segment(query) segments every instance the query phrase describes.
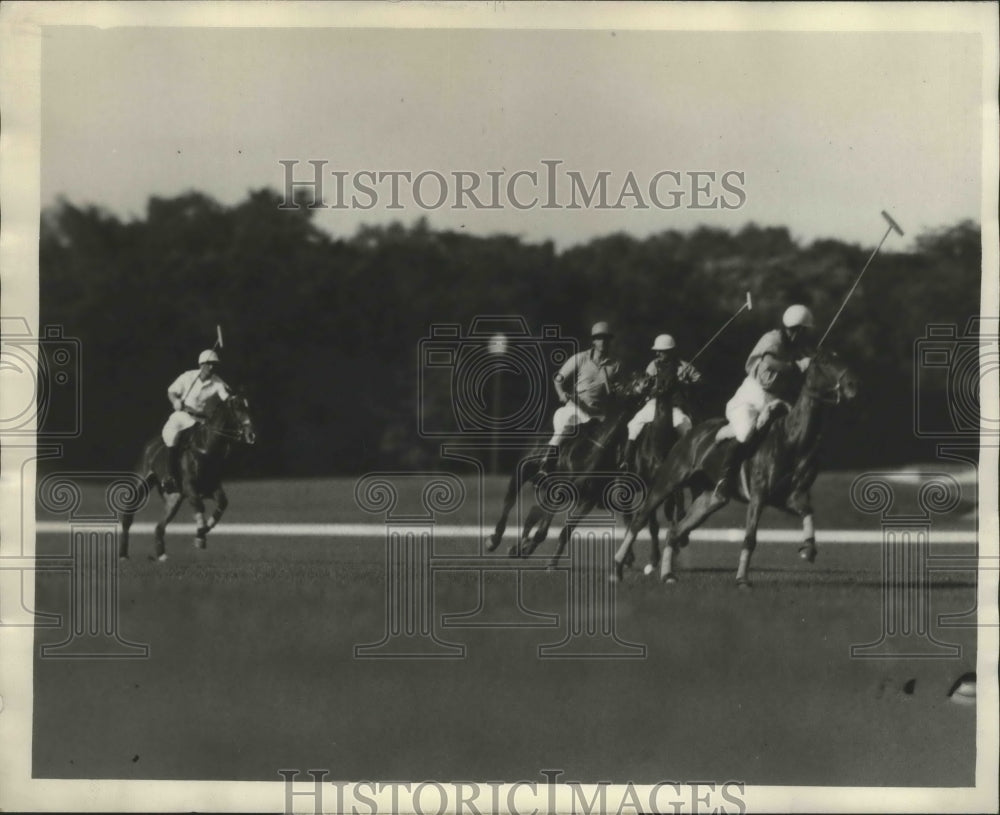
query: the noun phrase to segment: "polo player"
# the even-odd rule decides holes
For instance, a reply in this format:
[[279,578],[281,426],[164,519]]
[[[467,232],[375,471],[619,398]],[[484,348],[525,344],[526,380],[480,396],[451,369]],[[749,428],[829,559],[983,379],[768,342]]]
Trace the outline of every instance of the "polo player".
[[662,404],[670,406],[672,424],[680,436],[686,434],[692,427],[691,419],[683,409],[680,390],[682,384],[699,382],[701,375],[692,365],[680,359],[674,338],[668,334],[661,334],[656,337],[652,346],[655,356],[645,370],[647,376],[655,378],[653,394],[628,423],[628,436],[620,467],[625,470],[630,460],[636,440],[644,427],[655,419],[657,398],[663,400]]
[[554,434],[550,440],[548,450],[539,470],[540,475],[546,473],[551,462],[558,460],[560,446],[565,437],[571,434],[576,427],[585,424],[593,419],[602,419],[612,385],[620,375],[620,363],[612,356],[610,348],[614,336],[607,322],[599,321],[593,325],[591,332],[591,348],[568,358],[554,378],[554,384],[557,396],[562,404],[553,415]]
[[766,425],[775,406],[795,399],[801,386],[802,375],[808,367],[815,351],[812,346],[813,315],[805,305],[796,304],[788,307],[783,314],[781,328],[772,330],[763,335],[751,352],[745,364],[746,377],[726,407],[726,417],[729,423],[718,432],[717,440],[735,437],[737,444],[731,445],[723,462],[722,475],[715,489],[716,495],[720,497],[726,496],[732,488],[741,463],[758,431]]
[[228,387],[214,371],[220,363],[220,358],[214,350],[204,350],[198,357],[199,368],[183,372],[168,388],[168,398],[174,410],[162,429],[162,438],[168,450],[169,478],[164,487],[165,492],[180,492],[182,485],[180,461],[181,457],[180,434],[197,423],[205,420],[218,404],[227,400],[230,395]]

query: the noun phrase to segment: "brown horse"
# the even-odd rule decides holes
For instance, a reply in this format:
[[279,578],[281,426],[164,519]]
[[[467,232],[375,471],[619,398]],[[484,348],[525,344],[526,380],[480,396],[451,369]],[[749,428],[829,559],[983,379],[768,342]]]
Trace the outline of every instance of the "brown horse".
[[[165,545],[165,528],[174,517],[186,498],[194,509],[197,528],[194,546],[205,549],[207,534],[220,520],[228,504],[228,498],[222,485],[224,465],[234,443],[255,444],[256,436],[246,399],[237,392],[220,404],[206,420],[183,432],[178,442],[182,447],[181,460],[181,485],[171,493],[165,490],[169,468],[167,448],[159,436],[145,445],[136,471],[147,485],[154,485],[165,503],[163,516],[155,527],[155,556],[158,561],[166,560]],[[135,514],[134,508],[119,513],[122,526],[119,558],[128,558],[129,532]],[[211,517],[205,521],[205,498],[212,498],[216,505]]]
[[634,496],[645,491],[637,475],[618,472],[618,468],[627,422],[649,394],[655,380],[643,374],[614,386],[604,419],[583,425],[578,436],[562,446],[558,462],[550,475],[538,479],[538,469],[545,452],[541,449],[521,461],[509,482],[504,509],[487,550],[495,549],[499,544],[507,516],[522,486],[529,479],[536,484],[539,503],[532,506],[526,515],[520,541],[510,547],[509,554],[513,557],[529,557],[545,538],[556,511],[568,510],[569,516],[549,566],[556,565],[575,529],[587,514],[596,506],[623,513],[630,521]]
[[[824,350],[818,353],[809,366],[798,398],[786,415],[774,417],[762,432],[760,439],[741,467],[743,485],[736,497],[748,504],[745,535],[737,572],[737,585],[748,586],[750,561],[756,545],[757,528],[765,504],[801,517],[805,542],[799,554],[811,563],[816,558],[816,549],[810,491],[818,472],[818,451],[828,406],[854,398],[858,390],[857,380],[849,368],[836,354]],[[726,445],[736,444],[735,440],[716,441],[716,434],[726,423],[724,419],[713,419],[700,424],[677,443],[658,472],[641,511],[637,513],[615,557],[615,579],[621,579],[623,567],[638,532],[658,506],[684,487],[690,487],[695,497],[686,515],[667,535],[669,545],[661,564],[661,580],[674,583],[673,558],[685,538],[712,514],[729,502],[730,496],[718,496],[713,488],[720,478]]]

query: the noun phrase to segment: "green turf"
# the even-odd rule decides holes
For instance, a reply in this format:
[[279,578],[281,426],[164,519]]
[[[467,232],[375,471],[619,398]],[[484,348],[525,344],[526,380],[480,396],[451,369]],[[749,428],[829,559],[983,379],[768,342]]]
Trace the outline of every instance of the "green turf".
[[[583,781],[738,780],[752,784],[954,786],[972,784],[975,759],[975,707],[960,707],[945,697],[954,678],[976,666],[974,628],[933,629],[940,640],[963,646],[957,659],[851,659],[849,646],[878,639],[882,609],[880,547],[867,545],[825,545],[816,564],[804,564],[790,545],[759,546],[753,590],[741,593],[732,584],[738,546],[695,543],[681,554],[681,583],[667,588],[632,571],[618,593],[615,624],[620,639],[647,646],[645,660],[540,660],[536,647],[564,639],[568,615],[565,572],[524,574],[524,603],[529,610],[561,615],[555,628],[441,628],[439,615],[476,609],[478,572],[440,572],[436,578],[436,632],[441,639],[466,646],[464,660],[355,660],[353,646],[378,641],[385,630],[385,546],[383,541],[215,537],[206,551],[194,551],[186,537],[173,536],[167,564],[148,563],[149,536],[139,536],[120,572],[120,634],[151,647],[150,659],[123,661],[35,660],[34,776],[60,778],[277,780],[279,768],[329,768],[332,778],[538,780],[540,769],[562,769],[566,779]],[[974,574],[936,572],[925,596],[934,615],[975,606]],[[513,571],[486,572],[487,612],[508,622],[526,619],[514,603]],[[283,514],[302,492],[245,485],[259,496],[232,513],[240,521]],[[69,584],[66,575],[38,574],[36,608],[66,613]],[[440,544],[439,554],[467,554],[475,542],[454,540]],[[42,553],[64,552],[66,540],[56,534],[39,540]],[[37,643],[59,642],[66,630],[38,630]],[[330,506],[350,506],[343,494],[330,494]],[[327,517],[323,507],[311,507],[311,520]]]
[[[242,523],[373,523],[384,522],[384,515],[365,512],[355,500],[354,491],[358,479],[341,478],[288,481],[249,481],[226,484],[231,503],[226,519]],[[812,491],[818,529],[880,529],[880,515],[860,511],[851,500],[851,485],[860,473],[848,471],[836,471],[820,474]],[[448,524],[474,524],[483,522],[492,529],[499,512],[507,482],[504,477],[488,476],[481,486],[478,479],[463,476],[465,499],[454,512],[436,515],[438,522]],[[936,529],[971,529],[974,524],[974,485],[967,481],[961,485],[961,500],[955,509],[932,518]],[[398,476],[392,479],[400,493],[396,513],[423,512],[419,494],[429,478]],[[895,514],[919,513],[917,498],[919,483],[893,482],[895,501],[891,511]],[[743,525],[745,508],[735,501],[708,520],[707,527],[738,527]],[[81,513],[107,513],[103,489],[100,485],[83,484]],[[798,528],[798,521],[774,509],[767,509],[761,525],[774,528]],[[138,520],[155,521],[159,516],[161,503],[154,493],[139,516]],[[39,506],[38,517],[45,519],[66,517]],[[523,490],[521,508],[527,510],[533,494],[530,487]],[[184,506],[177,518],[190,522],[191,510]],[[510,524],[516,527],[517,510]]]

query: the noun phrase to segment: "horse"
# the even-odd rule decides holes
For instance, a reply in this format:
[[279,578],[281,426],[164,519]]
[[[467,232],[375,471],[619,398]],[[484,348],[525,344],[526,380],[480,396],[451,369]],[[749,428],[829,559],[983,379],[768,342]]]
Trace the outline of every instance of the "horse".
[[[220,403],[204,421],[183,432],[178,442],[182,447],[180,462],[181,482],[176,491],[167,492],[164,487],[169,471],[168,451],[161,437],[152,438],[144,447],[136,471],[147,487],[155,485],[164,503],[164,513],[155,528],[155,559],[165,561],[165,528],[174,517],[185,499],[191,502],[197,527],[194,547],[205,550],[207,533],[220,521],[228,505],[228,498],[222,484],[224,465],[235,443],[255,444],[256,436],[247,401],[243,395],[234,392],[228,399]],[[129,555],[129,532],[136,510],[130,507],[119,514],[122,532],[118,557],[126,560]],[[206,522],[204,501],[210,497],[216,505],[211,516]]]
[[[671,389],[657,389],[653,394],[655,409],[653,420],[642,428],[637,438],[631,460],[625,463],[630,471],[636,473],[646,487],[651,486],[657,473],[670,451],[681,437],[673,422],[674,395]],[[661,564],[661,549],[659,539],[660,526],[656,511],[649,513],[648,525],[651,541],[651,555],[645,573],[652,574]],[[679,490],[666,498],[663,504],[663,513],[667,523],[677,523],[683,515],[684,507],[683,490]],[[684,407],[690,415],[690,399],[685,399]],[[630,524],[635,513],[630,513],[626,518],[626,523]]]
[[[829,406],[852,400],[858,393],[858,382],[852,371],[834,352],[821,350],[811,361],[796,401],[789,407],[774,410],[760,432],[759,441],[741,464],[742,488],[735,498],[747,503],[745,534],[736,576],[737,586],[748,587],[750,561],[756,545],[757,528],[765,505],[773,506],[801,518],[805,542],[798,552],[803,559],[813,563],[817,555],[810,490],[818,472],[818,452]],[[676,582],[672,561],[686,537],[733,497],[717,495],[714,486],[720,480],[726,445],[736,444],[735,439],[716,440],[717,432],[728,423],[718,417],[699,424],[675,445],[658,472],[641,511],[637,513],[615,557],[613,580],[622,580],[624,566],[638,532],[655,509],[679,490],[688,487],[694,495],[690,508],[681,521],[667,532],[668,547],[661,564],[661,580],[667,583]]]
[[[511,557],[528,557],[545,538],[555,513],[550,496],[572,497],[571,519],[560,535],[558,548],[549,565],[555,567],[576,525],[598,503],[605,503],[597,492],[598,481],[608,486],[627,477],[618,475],[617,469],[625,424],[649,393],[654,381],[643,373],[612,387],[604,420],[585,423],[575,438],[563,444],[553,473],[538,479],[538,471],[545,454],[544,447],[520,462],[509,482],[503,512],[486,550],[492,551],[499,545],[507,517],[523,484],[530,480],[535,482],[546,507],[533,505],[526,516],[520,541],[509,548]],[[606,477],[610,472],[617,476],[610,480],[593,478],[598,472]]]

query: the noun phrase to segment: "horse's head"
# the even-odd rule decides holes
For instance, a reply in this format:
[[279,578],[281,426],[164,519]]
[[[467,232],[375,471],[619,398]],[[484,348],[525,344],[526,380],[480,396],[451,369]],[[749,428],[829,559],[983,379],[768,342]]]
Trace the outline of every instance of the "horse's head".
[[249,445],[255,444],[256,434],[250,413],[248,401],[242,393],[238,391],[231,394],[229,398],[221,404],[218,411],[221,416],[222,422],[220,432],[236,440]]
[[643,372],[627,377],[618,380],[611,388],[611,395],[617,401],[628,404],[641,402],[650,397],[656,382],[656,378],[648,375]]
[[806,372],[804,387],[804,391],[824,402],[838,404],[843,400],[850,401],[857,395],[859,386],[857,377],[848,365],[835,352],[823,349],[814,356]]

